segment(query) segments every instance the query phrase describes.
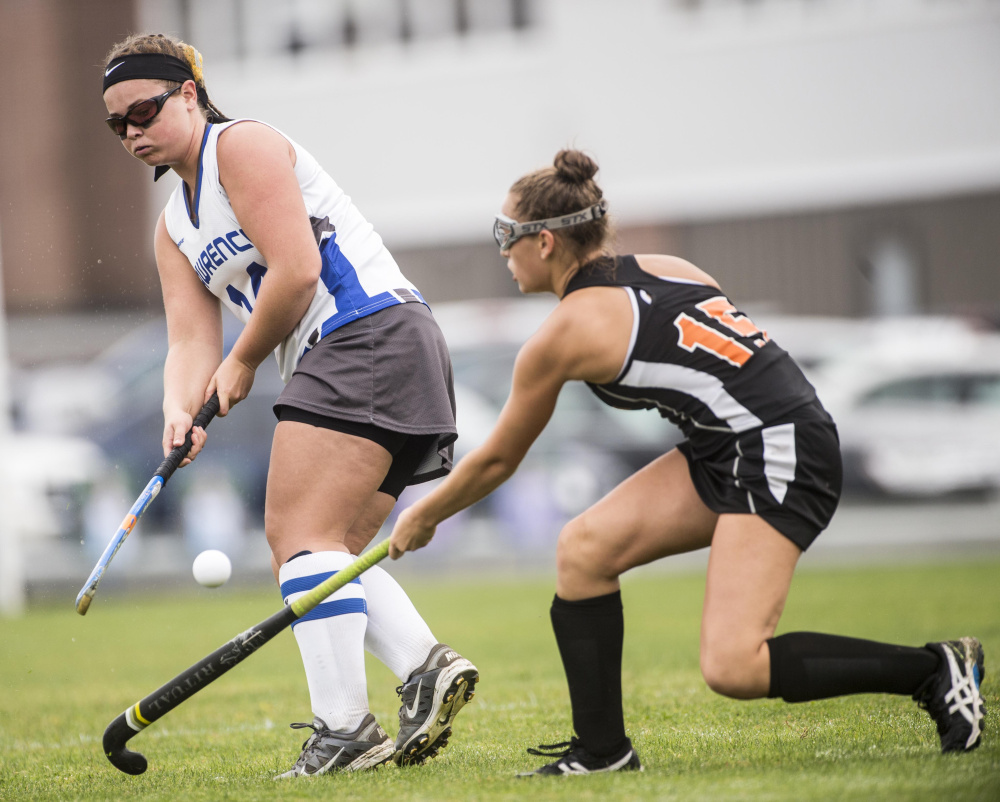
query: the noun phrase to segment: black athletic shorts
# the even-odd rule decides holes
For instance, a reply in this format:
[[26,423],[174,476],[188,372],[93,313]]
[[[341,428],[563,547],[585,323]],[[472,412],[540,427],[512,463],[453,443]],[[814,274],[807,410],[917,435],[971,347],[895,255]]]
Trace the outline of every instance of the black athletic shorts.
[[686,441],[677,446],[687,459],[693,483],[703,502],[715,513],[757,514],[805,551],[829,523],[838,505],[842,486],[842,464],[836,425],[819,402],[790,411],[781,420],[741,433],[698,433],[698,458],[693,457],[690,443]]
[[278,408],[279,421],[295,421],[368,439],[385,448],[394,458],[386,476],[378,490],[398,499],[403,489],[410,483],[418,467],[430,448],[437,441],[437,435],[411,435],[386,429],[369,424],[326,417],[285,405]]
[[306,353],[273,406],[279,420],[292,420],[367,438],[385,447],[393,456],[393,466],[380,489],[397,498],[405,486],[441,477],[451,470],[454,442],[457,436],[452,367],[444,337],[427,307],[419,303],[404,303],[384,309],[334,330]]

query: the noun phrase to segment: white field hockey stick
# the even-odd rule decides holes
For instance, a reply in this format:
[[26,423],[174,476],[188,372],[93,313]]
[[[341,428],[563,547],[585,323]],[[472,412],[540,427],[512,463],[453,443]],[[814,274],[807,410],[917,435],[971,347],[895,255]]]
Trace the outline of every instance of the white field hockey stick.
[[[163,461],[124,519],[97,562],[87,581],[76,598],[76,611],[81,615],[85,615],[96,593],[98,585],[113,558],[137,523],[142,514],[159,492],[192,448],[192,437],[189,429],[182,445],[175,447]],[[218,395],[214,393],[195,418],[192,427],[207,427],[219,410]]]
[[137,775],[146,771],[147,761],[142,754],[128,750],[125,746],[128,740],[257,651],[261,647],[299,618],[313,609],[333,593],[352,581],[389,554],[389,538],[360,556],[349,566],[335,573],[310,591],[268,618],[240,634],[123,712],[107,726],[103,738],[103,749],[110,762],[122,772]]

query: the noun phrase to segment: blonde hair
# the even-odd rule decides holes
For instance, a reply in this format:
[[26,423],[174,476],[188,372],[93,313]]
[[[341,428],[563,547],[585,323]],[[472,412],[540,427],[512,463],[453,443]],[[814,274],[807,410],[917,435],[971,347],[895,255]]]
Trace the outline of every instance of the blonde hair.
[[[192,46],[176,38],[162,34],[133,34],[112,46],[105,60],[105,65],[117,58],[128,55],[158,53],[172,56],[186,63],[191,69],[197,89],[198,102],[209,122],[215,123],[229,121],[228,117],[219,110],[209,98],[204,82],[203,59],[199,51]],[[163,81],[171,87],[177,82]]]

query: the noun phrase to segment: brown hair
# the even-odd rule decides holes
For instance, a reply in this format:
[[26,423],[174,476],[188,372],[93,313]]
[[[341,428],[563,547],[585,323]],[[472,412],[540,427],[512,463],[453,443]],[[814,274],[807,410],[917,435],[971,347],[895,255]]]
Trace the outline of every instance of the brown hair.
[[[599,202],[603,197],[603,192],[593,179],[599,168],[592,159],[581,151],[565,149],[556,154],[552,166],[537,170],[522,177],[511,186],[510,193],[517,196],[516,208],[519,216],[524,222],[550,218],[582,211]],[[552,232],[563,238],[578,257],[583,257],[599,249],[604,249],[614,233],[608,216]]]
[[[210,124],[230,121],[209,99],[204,80],[201,55],[194,47],[175,38],[161,34],[133,34],[113,45],[105,60],[106,65],[116,58],[127,55],[153,53],[160,53],[173,56],[188,64],[192,71],[197,90],[198,103]],[[178,84],[173,81],[162,81],[166,88],[172,88]]]

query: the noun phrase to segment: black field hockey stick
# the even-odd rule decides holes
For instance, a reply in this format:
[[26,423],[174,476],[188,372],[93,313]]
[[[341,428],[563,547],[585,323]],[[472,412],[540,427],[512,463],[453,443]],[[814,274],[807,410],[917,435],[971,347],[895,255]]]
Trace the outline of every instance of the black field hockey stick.
[[147,761],[143,755],[124,748],[128,740],[247,658],[296,620],[313,609],[331,594],[355,579],[386,556],[390,547],[388,538],[362,555],[349,566],[337,572],[312,590],[263,621],[240,634],[126,710],[108,725],[103,736],[103,749],[110,762],[122,772],[137,775],[146,771]]
[[[96,564],[87,581],[76,598],[76,611],[81,615],[85,615],[96,593],[99,584],[111,561],[123,544],[143,513],[190,451],[192,444],[192,434],[189,429],[182,445],[175,447],[163,461],[124,519]],[[192,427],[207,427],[219,410],[219,402],[217,394],[213,394],[195,418]]]

